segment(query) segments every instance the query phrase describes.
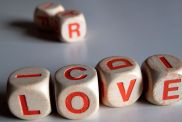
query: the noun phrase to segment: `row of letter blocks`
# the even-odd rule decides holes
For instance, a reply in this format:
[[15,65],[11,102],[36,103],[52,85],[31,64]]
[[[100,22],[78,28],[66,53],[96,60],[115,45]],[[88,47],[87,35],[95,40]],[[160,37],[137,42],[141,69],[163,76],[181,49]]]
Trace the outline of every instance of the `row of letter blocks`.
[[[126,57],[109,57],[102,60],[97,64],[96,68],[92,68],[84,65],[76,65],[76,64],[63,67],[56,72],[55,76],[54,85],[54,89],[56,105],[58,113],[62,116],[69,119],[80,119],[85,118],[94,113],[98,111],[99,107],[99,98],[101,98],[102,103],[107,106],[112,107],[121,107],[133,104],[137,101],[143,92],[145,95],[147,100],[152,103],[158,105],[169,105],[176,102],[180,100],[182,96],[182,81],[181,83],[182,75],[182,61],[174,56],[168,55],[155,55],[146,59],[143,64],[141,68],[133,59]],[[26,119],[28,120],[41,118],[47,116],[51,111],[51,100],[49,87],[50,83],[50,73],[47,69],[39,68],[30,68],[26,68],[20,69],[11,74],[8,81],[7,91],[8,97],[8,103],[10,111],[16,116],[22,119]]]
[[57,38],[62,41],[67,42],[75,42],[84,40],[84,38],[86,34],[86,22],[83,13],[80,12],[76,10],[65,10],[63,6],[61,4],[57,4],[49,2],[40,5],[35,9],[34,16],[34,21],[37,26],[43,30],[50,30],[54,31],[56,38]]

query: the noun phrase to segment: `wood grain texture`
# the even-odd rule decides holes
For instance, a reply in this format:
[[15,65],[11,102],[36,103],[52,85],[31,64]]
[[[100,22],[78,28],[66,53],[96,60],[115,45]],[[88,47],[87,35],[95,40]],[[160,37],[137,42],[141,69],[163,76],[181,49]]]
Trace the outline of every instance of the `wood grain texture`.
[[107,106],[112,107],[120,107],[130,105],[137,101],[140,96],[142,92],[143,87],[141,71],[139,66],[137,63],[137,62],[130,58],[126,57],[116,56],[112,56],[114,57],[109,57],[104,59],[100,61],[96,67],[96,68],[98,72],[100,85],[101,91],[100,96],[101,94],[102,103]]
[[54,17],[57,13],[62,12],[64,11],[64,7],[60,4],[49,2],[45,3],[44,3],[36,7],[35,11],[34,12],[34,20],[35,24],[41,29],[44,30],[53,30],[53,27],[52,22],[54,18]]
[[152,103],[158,105],[169,105],[178,101],[182,98],[181,92],[182,88],[182,84],[181,80],[182,76],[182,64],[181,60],[174,56],[170,55],[163,54],[159,54],[157,55],[151,56],[146,59],[142,65],[142,70],[144,78],[145,88],[145,95],[147,100]]
[[42,118],[48,115],[51,111],[51,107],[49,89],[50,77],[50,73],[47,69],[30,67],[26,67],[26,68],[19,69],[12,73],[9,78],[8,80],[7,91],[7,100],[9,108],[12,114],[17,117],[22,119],[29,120],[37,119]]

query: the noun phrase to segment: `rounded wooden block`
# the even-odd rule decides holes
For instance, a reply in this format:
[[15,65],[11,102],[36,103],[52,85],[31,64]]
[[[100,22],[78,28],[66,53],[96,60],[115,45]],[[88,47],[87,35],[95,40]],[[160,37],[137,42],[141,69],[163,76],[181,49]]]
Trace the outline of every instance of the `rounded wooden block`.
[[50,72],[46,69],[40,68],[36,68],[29,67],[25,68],[19,69],[12,73],[9,78],[8,81],[7,90],[8,100],[7,98],[9,108],[12,114],[19,118],[29,120],[37,119],[42,118],[48,115],[51,111],[51,106],[49,92],[49,88]]
[[53,20],[55,15],[60,12],[63,12],[64,11],[64,7],[60,4],[53,3],[51,2],[46,2],[48,3],[44,3],[36,7],[34,14],[34,21],[37,26],[42,29],[49,30],[53,30],[52,23]]
[[160,54],[159,55],[155,55],[147,58],[142,65],[142,70],[144,78],[145,88],[145,95],[147,100],[152,103],[158,105],[169,105],[178,101],[182,98],[182,93],[181,95],[182,87],[182,81],[181,83],[182,75],[182,61],[176,57],[172,56],[173,55]]
[[66,10],[66,11],[58,13],[56,16],[54,22],[55,20],[55,27],[54,29],[56,33],[56,35],[61,41],[66,42],[72,42],[83,41],[86,34],[87,27],[86,25],[86,21],[84,16],[83,13],[80,12],[76,10]]
[[100,85],[101,90],[102,102],[105,105],[111,107],[120,107],[130,105],[137,101],[138,99],[141,95],[143,87],[141,71],[139,65],[133,59],[126,57],[116,56],[112,56],[114,57],[109,57],[102,60],[97,64],[96,68],[98,72]]
[[87,66],[83,65],[75,65],[77,64],[73,65],[66,66],[58,70],[55,75],[56,82],[55,83],[56,100],[58,113],[64,117],[68,118],[69,119],[80,119],[85,118],[93,114],[98,111],[99,107],[99,101],[98,84],[98,80],[96,70]]

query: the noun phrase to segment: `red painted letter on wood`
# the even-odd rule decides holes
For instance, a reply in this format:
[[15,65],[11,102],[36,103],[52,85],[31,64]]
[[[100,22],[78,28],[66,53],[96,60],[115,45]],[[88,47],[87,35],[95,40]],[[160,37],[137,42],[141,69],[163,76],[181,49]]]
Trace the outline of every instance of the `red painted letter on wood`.
[[82,72],[86,71],[86,69],[82,67],[73,67],[71,68],[66,70],[64,74],[64,75],[67,79],[74,80],[80,80],[85,78],[88,76],[85,74],[81,74],[80,76],[76,77],[72,76],[71,73],[73,70],[77,70]]
[[121,82],[117,83],[117,85],[119,89],[121,95],[124,102],[128,101],[130,97],[136,81],[136,79],[132,79],[134,80],[131,80],[127,91],[125,90],[123,82]]
[[[127,59],[123,59],[119,58],[117,59],[113,59],[107,62],[107,65],[110,70],[114,70],[127,67],[132,66],[132,65]],[[114,64],[116,62],[121,62],[125,63],[117,66],[113,66],[113,62]]]
[[167,61],[165,57],[162,56],[158,58],[160,59],[160,60],[166,68],[172,68],[172,65]]
[[78,38],[81,34],[80,33],[80,24],[75,22],[76,23],[72,23],[68,25],[69,37],[69,38],[73,38],[73,34],[76,34]]
[[[88,107],[89,109],[90,102],[88,97],[85,93],[81,92],[72,92],[74,93],[69,94],[66,99],[65,103],[68,110],[73,113],[78,114],[82,113],[86,111],[87,111]],[[73,98],[77,96],[80,97],[81,97],[83,101],[83,105],[82,108],[78,109],[75,109],[73,105],[72,107],[72,103],[71,103]]]
[[24,116],[25,115],[35,115],[40,114],[40,110],[29,110],[26,99],[25,95],[20,95],[19,98],[22,110]]
[[163,100],[177,99],[179,98],[179,95],[173,95],[169,96],[168,93],[173,91],[177,91],[178,89],[178,87],[169,87],[170,84],[180,83],[181,81],[181,79],[176,79],[172,80],[168,80],[164,82],[163,96]]

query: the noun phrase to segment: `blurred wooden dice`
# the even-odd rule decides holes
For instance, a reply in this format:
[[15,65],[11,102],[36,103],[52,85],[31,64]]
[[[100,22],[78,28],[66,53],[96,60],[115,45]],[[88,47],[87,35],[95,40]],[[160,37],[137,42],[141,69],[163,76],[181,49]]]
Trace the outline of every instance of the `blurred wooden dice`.
[[65,42],[72,42],[83,41],[86,33],[86,23],[85,18],[83,14],[83,13],[80,12],[75,10],[66,10],[66,11],[58,13],[55,17],[54,23],[55,21],[55,25],[54,27],[57,38]]
[[108,106],[113,107],[120,107],[132,104],[133,103],[139,98],[142,92],[143,85],[142,82],[142,76],[140,68],[138,64],[133,59],[126,57],[108,57],[99,62],[96,68],[98,71],[100,85],[101,91],[100,96],[101,94],[102,103]]
[[182,92],[181,94],[182,88],[182,81],[181,83],[182,75],[182,61],[176,57],[169,55],[155,55],[146,59],[142,66],[142,70],[145,81],[144,80],[145,86],[145,91],[146,99],[150,102],[154,104],[161,105],[169,105],[175,102],[180,100],[182,97]]
[[64,12],[64,8],[61,4],[57,4],[49,2],[40,5],[35,9],[34,16],[34,20],[35,24],[43,30],[51,30],[53,31],[56,38],[63,42],[74,42],[83,41],[85,37],[87,29],[85,17],[84,17],[83,13],[76,10],[65,10]]
[[87,66],[81,65],[70,65],[62,68],[57,71],[55,75],[55,88],[56,100],[57,110],[60,115],[69,119],[80,119],[85,118],[96,112],[99,108],[99,100],[98,81],[97,74],[96,70]]
[[28,67],[30,68],[24,68],[17,70],[13,73],[11,74],[9,78],[7,87],[8,103],[9,108],[12,114],[19,118],[29,120],[37,119],[42,118],[48,115],[51,111],[51,105],[50,100],[49,87],[50,73],[48,70],[40,68],[32,68]]
[[36,7],[38,8],[35,9],[34,16],[34,21],[37,26],[43,30],[52,30],[51,23],[52,22],[54,17],[57,13],[62,12],[64,11],[64,7],[60,4],[56,4],[51,2],[46,2],[48,3],[44,3]]

